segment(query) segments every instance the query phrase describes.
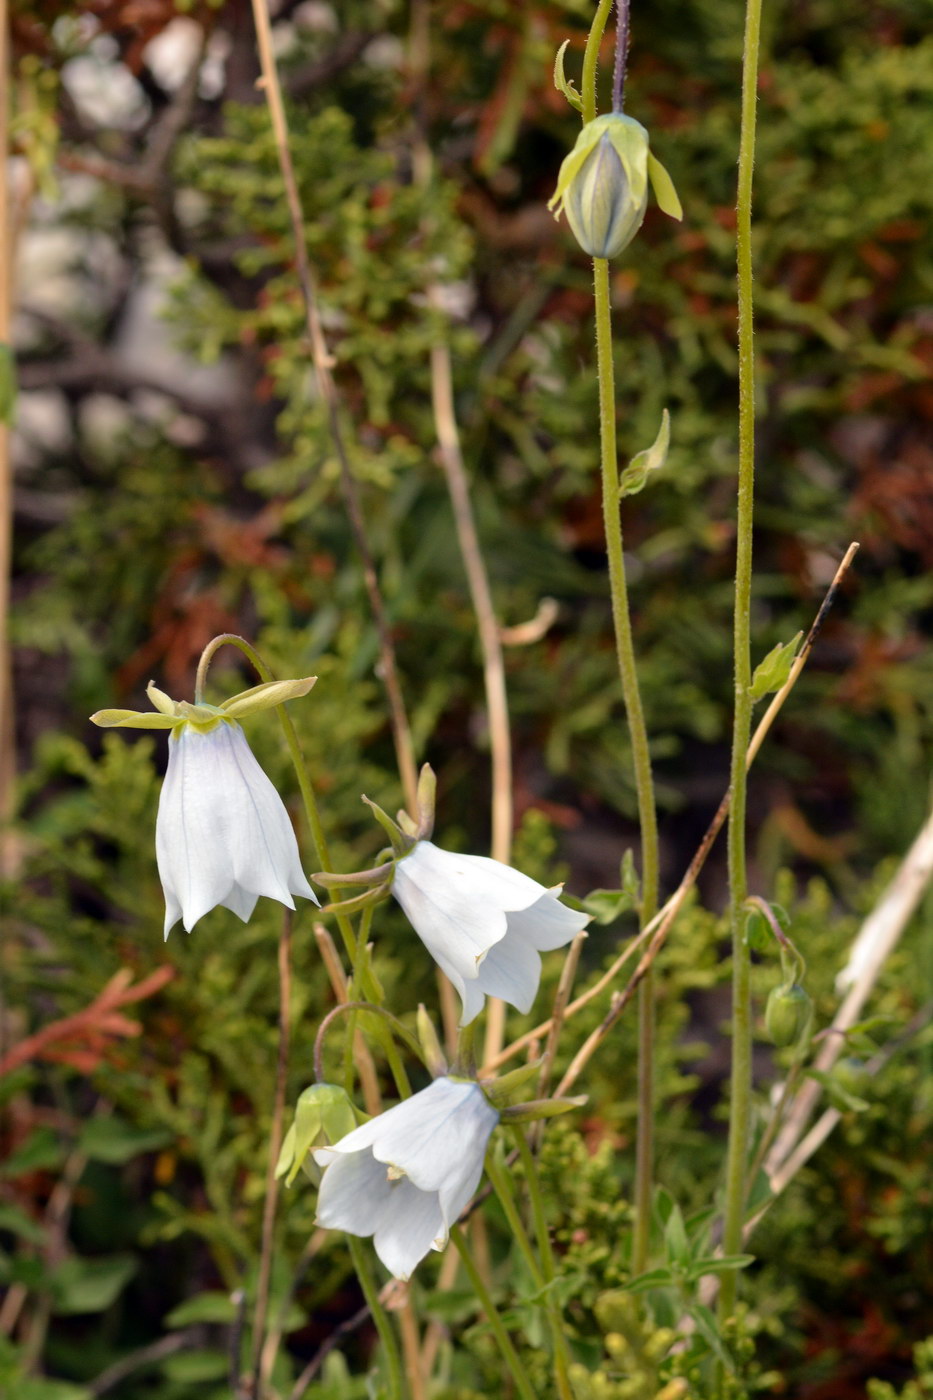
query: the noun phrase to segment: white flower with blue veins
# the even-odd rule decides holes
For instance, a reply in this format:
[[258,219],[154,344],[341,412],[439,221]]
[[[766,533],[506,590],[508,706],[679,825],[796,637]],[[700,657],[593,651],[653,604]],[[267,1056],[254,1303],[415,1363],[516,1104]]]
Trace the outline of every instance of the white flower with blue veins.
[[560,886],[548,889],[522,873],[491,858],[445,852],[427,840],[418,840],[413,849],[396,863],[391,890],[426,947],[460,994],[462,1002],[461,1026],[469,1024],[482,1010],[486,995],[501,998],[524,1013],[532,1008],[541,976],[541,953],[567,945],[590,921],[590,917],[559,902]]
[[146,691],[154,707],[154,713],[103,709],[90,718],[101,727],[170,729],[168,767],[161,792],[156,827],[157,864],[166,902],[164,937],[180,918],[187,932],[209,911],[220,904],[248,922],[261,895],[273,898],[293,910],[295,894],[319,903],[303,872],[292,823],[279,794],[255,758],[236,718],[308,693],[316,677],[261,684],[215,706],[202,703],[175,702],[151,683]]
[[349,1133],[335,1145],[314,1150],[312,1155],[324,1172],[319,1194],[317,1224],[363,1237],[373,1236],[376,1253],[395,1278],[407,1279],[427,1252],[445,1248],[451,1227],[469,1202],[480,1182],[488,1140],[500,1117],[475,1081],[441,1077],[423,1090]]

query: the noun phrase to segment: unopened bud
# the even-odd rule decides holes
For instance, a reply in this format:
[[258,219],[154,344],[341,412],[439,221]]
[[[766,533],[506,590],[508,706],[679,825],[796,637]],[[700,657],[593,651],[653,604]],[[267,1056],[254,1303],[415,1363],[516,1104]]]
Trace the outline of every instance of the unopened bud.
[[304,1090],[297,1101],[294,1121],[284,1139],[275,1173],[277,1178],[286,1177],[286,1186],[291,1186],[299,1171],[303,1169],[316,1186],[320,1182],[321,1170],[310,1155],[313,1148],[332,1145],[356,1128],[357,1120],[351,1100],[342,1087],[320,1082]]
[[773,988],[766,1003],[765,1022],[768,1033],[774,1045],[780,1048],[795,1046],[802,1042],[808,1032],[812,1018],[812,1002],[807,992],[798,984],[784,985]]
[[557,205],[556,216],[563,210],[582,249],[592,257],[613,258],[627,246],[640,227],[646,212],[649,178],[661,209],[678,220],[683,215],[671,178],[649,150],[648,132],[637,121],[618,112],[596,118],[584,126],[573,149],[561,165],[557,188],[548,208]]

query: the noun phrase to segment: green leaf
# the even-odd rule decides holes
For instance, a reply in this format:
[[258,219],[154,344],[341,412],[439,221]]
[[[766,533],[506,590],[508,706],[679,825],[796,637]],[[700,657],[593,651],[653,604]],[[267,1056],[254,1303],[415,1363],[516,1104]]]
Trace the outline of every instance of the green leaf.
[[50,1280],[53,1294],[53,1313],[62,1316],[101,1312],[107,1309],[116,1299],[137,1270],[138,1262],[135,1257],[123,1254],[101,1259],[91,1259],[74,1256],[66,1259],[53,1273]]
[[730,1372],[735,1372],[735,1364],[728,1350],[720,1337],[715,1317],[710,1309],[700,1304],[688,1304],[686,1309],[696,1325],[698,1333],[702,1336],[713,1353]]
[[649,473],[663,467],[667,458],[670,440],[670,416],[666,407],[662,413],[661,425],[655,441],[651,447],[636,454],[622,473],[619,480],[619,497],[639,493],[647,482]]
[[580,903],[584,911],[592,916],[593,920],[600,925],[607,925],[613,922],[624,913],[636,907],[637,901],[632,898],[630,894],[623,890],[597,889],[590,892]]
[[671,1270],[666,1268],[658,1268],[639,1275],[624,1286],[624,1291],[632,1293],[638,1293],[646,1291],[652,1288],[670,1286],[675,1283],[675,1276]]
[[11,1390],[9,1394],[10,1400],[93,1400],[93,1392],[84,1386],[46,1378],[17,1379],[15,1391]]
[[790,642],[776,645],[755,669],[749,690],[749,694],[753,701],[758,701],[768,694],[777,692],[784,686],[790,674],[802,632],[798,632]]
[[40,1246],[44,1244],[46,1237],[46,1232],[44,1228],[14,1205],[0,1205],[0,1231],[5,1231],[13,1234],[33,1244]]
[[667,1252],[670,1263],[680,1269],[686,1268],[690,1261],[690,1250],[681,1210],[675,1203],[668,1217],[664,1233]]
[[172,1141],[172,1134],[164,1129],[147,1130],[138,1128],[120,1119],[111,1117],[90,1119],[85,1123],[78,1140],[80,1148],[93,1160],[112,1165],[122,1165],[141,1154],[163,1148]]
[[748,1267],[754,1260],[755,1256],[743,1254],[729,1256],[712,1256],[700,1258],[692,1262],[689,1272],[689,1281],[693,1282],[706,1275],[719,1275]]
[[49,1128],[40,1128],[33,1132],[26,1140],[0,1167],[0,1175],[7,1178],[14,1178],[25,1173],[40,1170],[51,1170],[60,1167],[64,1157],[64,1149],[56,1134]]
[[179,1352],[165,1359],[162,1364],[161,1369],[166,1378],[176,1383],[185,1384],[194,1384],[223,1378],[227,1373],[229,1363],[225,1353],[204,1349]]
[[571,40],[567,39],[561,44],[556,54],[553,77],[555,86],[565,97],[574,109],[583,112],[583,100],[581,95],[577,92],[572,83],[566,78],[564,68],[564,55]]
[[236,1318],[238,1309],[235,1300],[229,1295],[219,1291],[205,1291],[186,1300],[174,1308],[164,1319],[164,1325],[172,1329],[185,1327],[197,1323],[213,1323],[225,1325],[233,1323]]

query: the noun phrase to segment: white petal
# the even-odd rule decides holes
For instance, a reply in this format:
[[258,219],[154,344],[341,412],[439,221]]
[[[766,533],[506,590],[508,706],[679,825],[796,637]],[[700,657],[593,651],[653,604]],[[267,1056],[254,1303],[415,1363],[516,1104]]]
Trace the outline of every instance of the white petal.
[[462,983],[457,989],[460,993],[463,1005],[459,1024],[461,1028],[470,1024],[483,1010],[485,1003],[485,994],[478,980]]
[[225,722],[205,733],[187,725],[171,735],[168,768],[160,799],[156,835],[157,857],[167,905],[167,930],[176,921],[179,907],[187,931],[214,906],[224,904],[243,918],[250,917],[257,896],[267,895],[294,909],[293,893],[318,902],[302,871],[294,832],[280,797],[254,757],[239,726]]
[[561,903],[551,892],[547,893],[528,909],[509,914],[508,932],[529,940],[533,947],[543,952],[563,947],[591,922],[590,916],[577,911]]
[[367,1149],[337,1156],[325,1170],[321,1182],[317,1212],[317,1222],[326,1228],[341,1229],[358,1236],[370,1236],[379,1226],[390,1204],[393,1183],[389,1182],[384,1164],[377,1162]]
[[453,1080],[442,1076],[427,1088],[373,1121],[376,1128],[372,1148],[374,1158],[401,1168],[416,1186],[425,1191],[440,1191],[450,1181],[463,1175],[479,1178],[488,1138],[499,1117],[475,1082]]
[[419,1190],[409,1179],[403,1178],[391,1184],[391,1200],[374,1235],[374,1247],[383,1263],[395,1277],[407,1280],[417,1265],[439,1239],[446,1244],[447,1231],[436,1193],[429,1193]]
[[258,900],[258,896],[249,892],[243,891],[239,885],[235,885],[227,898],[221,904],[232,911],[244,922],[249,922]]
[[541,958],[529,938],[512,932],[511,927],[507,936],[491,950],[480,969],[479,986],[488,995],[503,999],[523,1013],[530,1011],[537,993],[541,972]]

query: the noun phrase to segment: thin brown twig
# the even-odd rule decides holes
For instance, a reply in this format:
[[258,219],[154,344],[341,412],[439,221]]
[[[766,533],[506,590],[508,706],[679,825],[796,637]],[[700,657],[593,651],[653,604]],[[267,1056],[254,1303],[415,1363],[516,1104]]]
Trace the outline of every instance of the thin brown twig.
[[331,370],[333,364],[319,313],[316,282],[307,253],[303,214],[290,150],[288,127],[272,45],[270,22],[266,0],[251,0],[262,72],[261,82],[270,115],[292,229],[296,271],[305,308],[306,323],[318,389],[327,411],[329,430],[339,464],[342,492],[362,566],[364,580],[378,636],[381,676],[387,694],[395,751],[406,804],[411,812],[417,811],[417,776],[412,737],[397,668],[394,645],[340,418],[337,394]]
[[[560,1095],[572,1084],[596,1048],[624,1010],[663,945],[669,930],[692,889],[729,812],[730,795],[726,792],[677,889],[596,985],[568,1006],[565,1015],[567,1020],[598,994],[650,935],[651,940],[625,989],[613,996],[611,1007],[602,1024],[592,1033],[571,1064],[557,1091]],[[841,561],[785,683],[773,698],[755,731],[748,748],[746,763],[750,767],[774,721],[800,675],[845,575],[858,549],[858,543],[852,543]],[[550,1029],[550,1019],[514,1042],[483,1067],[483,1073],[490,1073],[524,1046]]]
[[370,1315],[369,1304],[364,1304],[361,1308],[332,1332],[308,1363],[297,1379],[289,1395],[289,1400],[301,1400],[310,1385],[320,1370],[328,1355],[348,1336],[362,1325]]
[[290,1048],[291,952],[292,911],[285,909],[283,913],[282,926],[278,947],[279,1003],[279,1040],[272,1125],[270,1136],[262,1230],[262,1239],[253,1327],[252,1350],[252,1400],[259,1400],[268,1378],[263,1372],[263,1345],[270,1290],[275,1221],[279,1190],[276,1169],[282,1144],[289,1052]]

